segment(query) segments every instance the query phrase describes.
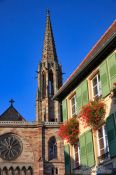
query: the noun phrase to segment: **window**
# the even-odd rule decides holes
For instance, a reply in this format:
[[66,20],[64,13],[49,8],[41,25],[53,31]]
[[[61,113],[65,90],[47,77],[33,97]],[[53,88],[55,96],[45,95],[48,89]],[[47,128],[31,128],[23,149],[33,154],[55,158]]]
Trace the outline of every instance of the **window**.
[[50,96],[54,95],[54,86],[53,83],[54,85],[53,78],[53,73],[50,69],[49,76],[49,94]]
[[43,71],[42,76],[42,97],[45,98],[46,96],[46,75]]
[[57,157],[57,143],[55,137],[52,137],[49,139],[48,146],[49,160],[56,159]]
[[106,128],[105,125],[103,126],[102,127],[98,129],[97,133],[98,143],[98,151],[99,157],[98,158],[100,163],[104,161],[103,160],[107,159],[109,156],[109,151],[108,140],[106,132]]
[[71,98],[70,103],[71,101],[71,113],[72,117],[76,115],[76,95],[75,95]]
[[98,73],[92,80],[92,84],[93,90],[92,88],[93,92],[93,97],[96,98],[100,96],[101,94],[101,89],[100,76]]
[[57,175],[58,173],[58,168],[56,168],[52,167],[51,171],[51,175]]
[[75,145],[74,146],[74,168],[79,168],[80,162],[80,147],[79,142]]

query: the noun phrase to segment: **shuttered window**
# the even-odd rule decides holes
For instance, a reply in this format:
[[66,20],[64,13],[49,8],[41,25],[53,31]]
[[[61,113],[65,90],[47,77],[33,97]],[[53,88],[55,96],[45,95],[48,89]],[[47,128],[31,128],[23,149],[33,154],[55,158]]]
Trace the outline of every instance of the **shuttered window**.
[[80,165],[80,145],[78,140],[78,143],[74,145],[74,168],[78,168]]
[[112,114],[107,118],[106,123],[106,128],[108,139],[109,146],[110,156],[112,157],[116,156],[116,113],[114,114]]
[[108,57],[100,66],[100,76],[101,82],[102,92],[102,96],[104,97],[108,95],[112,89],[114,81],[115,83],[116,81],[116,53],[112,53],[112,54],[108,56]]
[[86,148],[85,138],[85,134],[84,134],[82,135],[81,135],[79,139],[80,145],[80,162],[81,166],[87,166],[87,161]]
[[92,134],[91,130],[88,131],[80,136],[80,140],[79,138],[80,144],[80,162],[82,166],[86,166],[91,167],[95,164],[94,153],[93,141]]
[[88,95],[88,83],[86,79],[82,84],[82,104],[83,106],[88,103],[89,100]]
[[93,142],[92,133],[90,129],[88,132],[87,131],[85,137],[86,135],[86,147],[87,159],[87,163],[88,167],[91,167],[95,164],[94,155]]
[[101,82],[102,94],[103,98],[104,97],[108,95],[110,91],[109,83],[108,72],[107,68],[107,64],[106,59],[100,66],[100,78]]
[[65,166],[65,170],[66,174],[70,174],[70,154],[69,145],[65,145],[64,148],[64,152]]
[[76,90],[76,96],[77,108],[77,112],[78,114],[82,106],[82,95],[81,86],[79,86]]
[[116,80],[116,54],[114,53],[110,55],[107,60],[108,64],[108,68],[110,83],[110,87],[112,90],[113,84]]
[[98,72],[92,80],[92,90],[93,94],[92,92],[93,96],[94,99],[100,97],[101,93],[102,95],[101,89],[101,85],[100,76]]
[[87,80],[86,80],[82,82],[78,88],[77,86],[76,93],[77,109],[77,112],[78,114],[81,109],[81,107],[88,103],[89,99],[88,92],[88,84]]
[[62,111],[63,121],[67,120],[68,116],[66,115],[68,115],[67,110],[67,103],[66,99],[62,101]]
[[71,115],[73,118],[76,114],[76,110],[77,112],[76,107],[77,107],[76,104],[76,95],[75,95],[70,99],[71,111]]

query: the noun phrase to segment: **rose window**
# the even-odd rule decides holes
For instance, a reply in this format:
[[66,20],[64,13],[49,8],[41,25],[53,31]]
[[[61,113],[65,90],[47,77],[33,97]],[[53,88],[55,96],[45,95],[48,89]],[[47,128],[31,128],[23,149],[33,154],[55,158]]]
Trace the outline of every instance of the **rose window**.
[[1,136],[0,137],[0,156],[2,159],[10,161],[10,160],[14,160],[21,154],[22,150],[22,143],[19,138],[20,137],[15,136],[17,135],[11,134],[5,134]]

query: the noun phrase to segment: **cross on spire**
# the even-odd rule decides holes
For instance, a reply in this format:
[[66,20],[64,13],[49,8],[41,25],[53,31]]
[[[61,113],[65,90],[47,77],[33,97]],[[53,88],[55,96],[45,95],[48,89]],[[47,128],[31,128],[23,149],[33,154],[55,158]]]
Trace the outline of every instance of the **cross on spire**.
[[14,102],[16,102],[12,99],[9,101],[11,105],[12,107]]
[[50,10],[48,9],[45,11],[47,12],[47,16],[50,16]]

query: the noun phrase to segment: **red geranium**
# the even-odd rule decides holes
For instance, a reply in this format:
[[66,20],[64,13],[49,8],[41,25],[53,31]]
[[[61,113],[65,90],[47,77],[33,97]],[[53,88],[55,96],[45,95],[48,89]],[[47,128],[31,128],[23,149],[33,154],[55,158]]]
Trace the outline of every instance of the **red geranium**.
[[86,105],[82,107],[82,110],[81,110],[79,115],[82,122],[84,123],[85,127],[89,126],[93,128],[97,128],[98,126],[103,120],[105,116],[106,112],[105,107],[105,103],[103,101],[99,100],[95,101],[92,101],[90,102]]
[[71,144],[72,145],[76,144],[78,140],[79,128],[79,124],[76,118],[75,117],[70,119],[60,126],[58,133],[58,134],[61,138],[61,139],[65,140]]

